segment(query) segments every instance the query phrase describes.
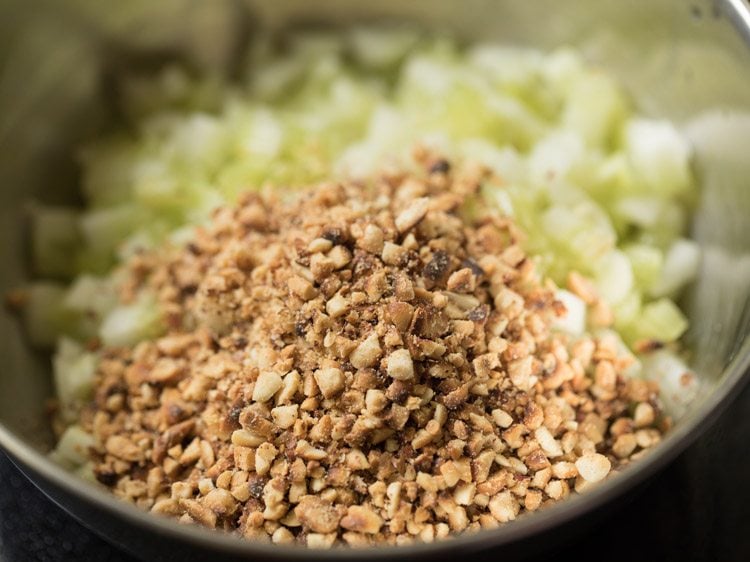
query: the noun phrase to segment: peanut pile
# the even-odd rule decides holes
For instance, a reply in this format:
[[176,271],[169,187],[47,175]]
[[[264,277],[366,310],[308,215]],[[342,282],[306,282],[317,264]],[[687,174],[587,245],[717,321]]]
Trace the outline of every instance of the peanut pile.
[[[659,441],[664,424],[655,383],[625,377],[629,362],[611,336],[573,338],[553,329],[554,320],[567,312],[522,249],[522,235],[510,219],[491,215],[469,220],[462,211],[468,198],[480,209],[483,170],[466,167],[455,171],[447,161],[423,153],[423,173],[385,173],[370,185],[324,183],[287,202],[249,193],[234,207],[222,208],[188,245],[142,253],[130,261],[120,298],[127,303],[144,290],[156,294],[168,329],[164,336],[129,347],[103,349],[96,377],[96,398],[82,414],[82,425],[98,440],[91,452],[97,478],[119,497],[155,513],[239,533],[249,538],[319,547],[436,540],[456,533],[497,526],[594,484]],[[601,303],[578,276],[569,283],[596,309]]]

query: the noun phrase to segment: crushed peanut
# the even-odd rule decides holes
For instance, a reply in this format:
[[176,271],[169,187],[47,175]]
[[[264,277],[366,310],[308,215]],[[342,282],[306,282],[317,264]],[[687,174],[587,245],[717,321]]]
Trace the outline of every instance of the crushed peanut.
[[[463,201],[478,198],[482,173],[439,165],[425,155],[427,175],[389,174],[370,185],[324,184],[287,203],[253,194],[245,196],[237,207],[220,209],[189,245],[137,255],[131,262],[121,298],[127,302],[143,290],[156,294],[168,320],[168,334],[130,347],[104,349],[98,366],[95,399],[81,419],[99,444],[91,450],[97,478],[120,497],[162,515],[242,534],[246,538],[321,548],[440,540],[453,533],[495,527],[596,483],[659,441],[664,422],[655,387],[626,378],[616,347],[605,337],[582,337],[574,341],[550,327],[564,309],[521,248],[521,234],[510,219],[488,215],[470,220],[463,215]],[[570,277],[569,289],[593,304],[599,298],[582,277]]]

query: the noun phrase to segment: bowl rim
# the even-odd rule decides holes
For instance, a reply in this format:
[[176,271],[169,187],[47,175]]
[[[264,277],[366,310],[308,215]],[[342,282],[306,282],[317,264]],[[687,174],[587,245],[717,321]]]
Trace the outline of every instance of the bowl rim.
[[[75,496],[142,530],[159,533],[172,539],[212,549],[218,553],[242,557],[261,556],[265,559],[312,561],[356,559],[383,560],[398,555],[408,559],[440,554],[463,553],[511,544],[563,525],[597,509],[637,485],[676,457],[710,427],[750,380],[750,336],[746,336],[739,350],[730,359],[716,385],[706,385],[700,389],[708,394],[702,397],[698,408],[675,426],[659,444],[643,458],[583,494],[576,494],[540,511],[525,515],[508,524],[474,533],[455,536],[448,540],[399,546],[379,545],[363,549],[343,547],[324,550],[314,550],[304,547],[255,542],[240,537],[207,529],[199,525],[181,525],[174,520],[155,516],[116,498],[101,488],[70,473],[23,440],[0,420],[0,447],[23,472],[28,469],[70,495]],[[750,7],[742,0],[721,0],[719,6],[750,48]],[[81,519],[54,498],[49,498],[95,533],[102,534],[92,523]],[[33,485],[40,487],[31,477]]]
[[729,19],[735,27],[737,31],[743,38],[748,45],[750,45],[750,4],[745,0],[722,0],[719,4],[724,13]]

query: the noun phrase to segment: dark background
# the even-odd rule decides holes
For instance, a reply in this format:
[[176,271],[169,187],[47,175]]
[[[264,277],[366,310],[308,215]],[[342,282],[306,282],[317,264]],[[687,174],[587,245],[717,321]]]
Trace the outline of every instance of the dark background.
[[[586,535],[572,543],[549,551],[545,556],[527,559],[531,561],[552,559],[584,561],[617,561],[660,560],[742,562],[750,561],[750,384],[745,389],[716,423],[689,449],[621,507],[605,517]],[[134,562],[133,558],[110,546],[76,522],[34,488],[0,451],[0,562],[65,562],[69,561]],[[473,556],[475,562],[502,560],[501,556],[490,551],[480,556]]]

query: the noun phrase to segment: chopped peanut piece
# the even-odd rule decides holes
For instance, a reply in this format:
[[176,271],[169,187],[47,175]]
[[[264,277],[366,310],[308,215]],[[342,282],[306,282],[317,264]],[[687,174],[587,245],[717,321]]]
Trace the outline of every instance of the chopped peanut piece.
[[341,511],[335,507],[332,503],[315,496],[308,495],[302,498],[294,510],[295,515],[303,526],[316,533],[331,533],[337,530],[342,516]]
[[390,353],[387,359],[387,372],[390,377],[397,380],[408,380],[414,378],[414,367],[411,355],[407,349],[398,349]]
[[106,440],[106,451],[110,454],[118,458],[128,461],[138,461],[143,455],[142,450],[131,440],[123,436],[117,435],[113,435]]
[[270,471],[271,465],[278,453],[278,451],[274,445],[270,443],[264,443],[256,450],[255,461],[255,470],[257,474],[262,476],[266,474]]
[[331,241],[324,238],[316,238],[309,242],[306,250],[312,254],[317,253],[324,253],[329,251],[333,247],[333,243]]
[[238,504],[234,497],[226,490],[218,488],[215,488],[208,492],[203,500],[203,504],[214,512],[218,516],[228,516],[236,511]]
[[547,427],[541,426],[535,430],[535,436],[546,455],[552,458],[562,456],[563,452],[562,448],[558,442],[554,438]]
[[325,398],[332,398],[343,389],[345,380],[344,376],[341,370],[336,368],[326,368],[315,371],[314,377],[322,393]]
[[382,229],[373,224],[368,224],[365,228],[364,234],[357,242],[358,246],[373,254],[378,255],[382,252],[384,243],[384,234]]
[[338,294],[332,297],[326,304],[326,313],[333,318],[337,318],[343,315],[348,311],[350,302],[344,297]]
[[363,369],[372,366],[379,358],[382,352],[377,334],[372,333],[356,347],[350,356],[349,359],[353,366],[358,369]]
[[271,414],[275,424],[282,429],[287,429],[293,426],[298,418],[298,411],[299,407],[296,403],[295,405],[279,406],[271,410]]
[[583,479],[591,483],[600,481],[608,474],[611,468],[611,463],[608,458],[603,455],[595,453],[589,453],[584,455],[575,462],[576,468]]
[[568,289],[574,294],[581,298],[586,304],[593,305],[598,300],[599,296],[592,282],[579,273],[574,271],[568,275],[567,284]]
[[424,218],[429,207],[429,199],[425,197],[416,199],[403,211],[396,217],[395,222],[397,229],[401,232],[405,232],[414,226]]
[[282,387],[282,381],[281,376],[277,373],[269,371],[260,374],[255,384],[252,397],[255,402],[265,402],[271,399],[276,392]]
[[288,282],[290,291],[304,300],[310,300],[317,295],[317,291],[309,281],[299,276],[291,277]]
[[509,414],[504,411],[500,409],[494,409],[491,413],[494,422],[501,428],[506,429],[511,426],[513,422],[513,418]]
[[463,293],[472,293],[476,287],[476,277],[470,268],[465,268],[451,274],[447,282],[447,286],[448,290]]
[[506,491],[496,495],[490,500],[489,505],[490,511],[492,515],[498,522],[503,523],[515,519],[518,508],[516,501],[512,497],[511,493]]
[[653,407],[648,402],[641,402],[636,406],[633,418],[635,425],[635,427],[640,428],[649,426],[655,422],[655,415]]
[[343,528],[353,531],[369,534],[375,534],[379,532],[383,524],[383,519],[370,509],[364,506],[350,506],[347,511],[346,515],[341,519],[340,524]]
[[383,248],[381,256],[384,263],[388,265],[398,265],[407,251],[403,247],[389,241],[386,241]]

